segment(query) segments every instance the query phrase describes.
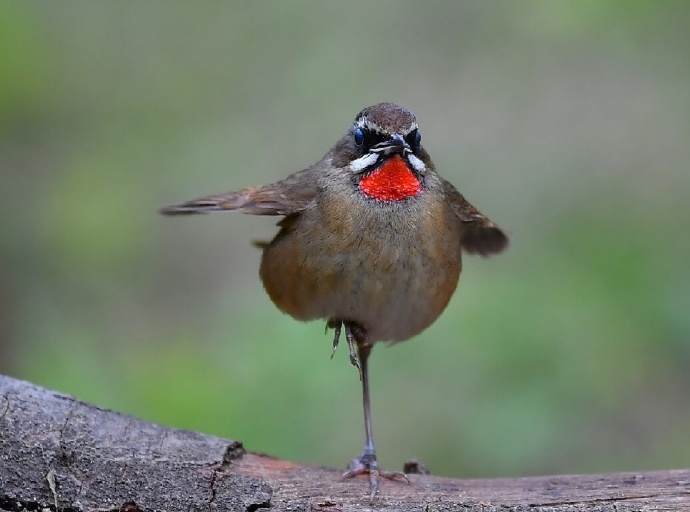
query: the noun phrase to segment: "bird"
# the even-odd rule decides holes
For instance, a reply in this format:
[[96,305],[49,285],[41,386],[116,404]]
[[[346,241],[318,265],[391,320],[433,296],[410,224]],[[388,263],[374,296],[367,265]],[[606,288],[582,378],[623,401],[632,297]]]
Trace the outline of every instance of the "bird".
[[256,244],[262,251],[259,275],[267,294],[278,309],[299,321],[326,320],[326,330],[333,329],[333,355],[344,331],[351,363],[358,370],[362,388],[365,436],[364,451],[349,462],[343,478],[368,475],[371,501],[379,491],[379,478],[409,481],[404,473],[380,469],[373,440],[368,361],[373,348],[377,342],[395,343],[410,339],[430,326],[442,314],[455,290],[462,267],[462,252],[487,256],[501,252],[508,246],[508,237],[503,230],[469,203],[452,184],[440,176],[423,144],[416,116],[406,108],[393,103],[380,103],[361,110],[345,134],[318,162],[271,184],[197,198],[160,209],[163,215],[184,215],[231,211],[254,215],[282,216],[274,239]]

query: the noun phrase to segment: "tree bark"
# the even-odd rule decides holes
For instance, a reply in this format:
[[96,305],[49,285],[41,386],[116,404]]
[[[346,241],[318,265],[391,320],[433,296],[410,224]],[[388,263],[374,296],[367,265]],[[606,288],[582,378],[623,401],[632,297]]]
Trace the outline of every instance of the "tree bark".
[[596,475],[536,477],[509,479],[461,480],[422,475],[410,475],[411,484],[384,481],[376,499],[370,504],[368,478],[341,479],[342,470],[303,465],[245,451],[240,442],[161,426],[99,408],[71,397],[0,375],[0,511],[48,510],[68,512],[79,511],[254,511],[263,507],[277,511],[353,511],[357,510],[442,511],[602,511],[690,511],[690,470]]

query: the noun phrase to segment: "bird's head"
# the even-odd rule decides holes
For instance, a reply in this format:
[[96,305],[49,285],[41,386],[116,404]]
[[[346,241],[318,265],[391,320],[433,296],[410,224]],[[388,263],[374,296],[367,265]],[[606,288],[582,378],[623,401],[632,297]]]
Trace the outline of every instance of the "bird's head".
[[334,164],[350,173],[353,181],[363,193],[376,199],[385,200],[397,200],[416,195],[423,190],[425,173],[432,168],[431,160],[421,144],[421,134],[414,114],[403,107],[392,103],[381,103],[361,110],[346,134],[335,147],[332,155]]

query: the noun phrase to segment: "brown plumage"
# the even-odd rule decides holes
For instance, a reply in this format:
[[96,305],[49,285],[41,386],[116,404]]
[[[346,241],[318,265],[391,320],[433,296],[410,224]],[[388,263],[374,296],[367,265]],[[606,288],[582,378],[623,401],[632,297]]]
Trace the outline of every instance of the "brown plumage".
[[351,462],[346,477],[368,472],[372,500],[378,489],[378,476],[390,478],[405,477],[400,473],[379,471],[371,433],[367,363],[373,345],[378,341],[400,342],[418,334],[436,320],[448,303],[456,287],[461,269],[461,251],[486,256],[504,251],[508,241],[503,231],[474,207],[448,182],[439,176],[421,141],[415,116],[407,109],[391,103],[383,103],[362,110],[347,132],[319,162],[276,183],[192,200],[160,210],[165,215],[192,214],[231,210],[254,215],[282,215],[278,233],[271,242],[258,244],[263,250],[259,275],[268,294],[279,309],[299,320],[326,319],[328,327],[335,328],[334,351],[344,325],[352,363],[360,369],[364,395],[366,441],[364,453]]

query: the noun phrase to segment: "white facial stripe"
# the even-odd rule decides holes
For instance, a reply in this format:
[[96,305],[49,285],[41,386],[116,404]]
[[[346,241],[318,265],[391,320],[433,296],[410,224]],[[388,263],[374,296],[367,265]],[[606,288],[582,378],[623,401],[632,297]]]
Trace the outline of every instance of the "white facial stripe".
[[367,154],[355,160],[350,163],[350,167],[354,172],[359,172],[374,164],[378,159],[378,154],[372,153],[367,153]]
[[408,160],[417,172],[422,173],[424,172],[425,168],[425,164],[420,159],[410,152],[407,156]]

